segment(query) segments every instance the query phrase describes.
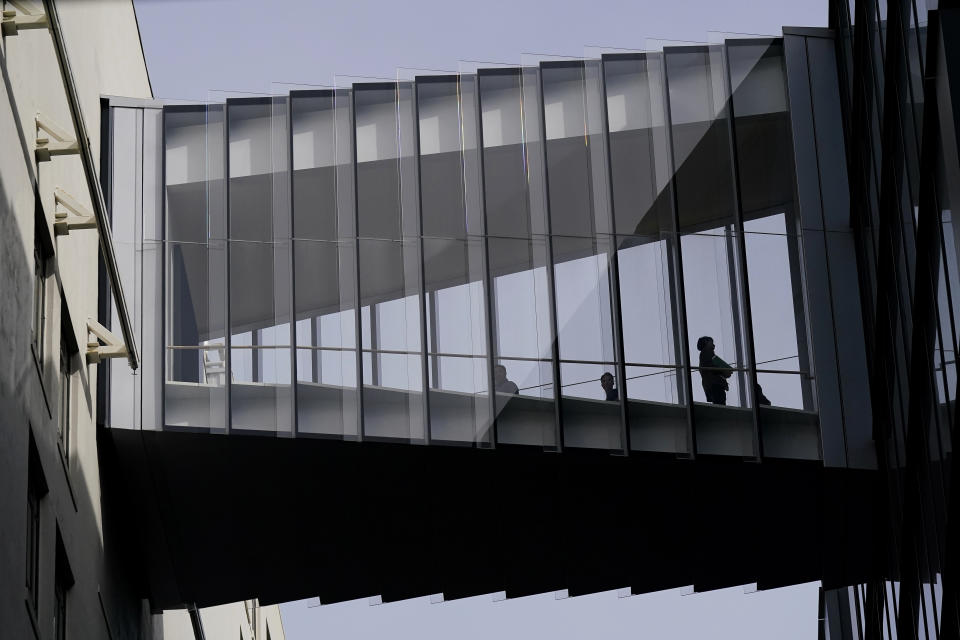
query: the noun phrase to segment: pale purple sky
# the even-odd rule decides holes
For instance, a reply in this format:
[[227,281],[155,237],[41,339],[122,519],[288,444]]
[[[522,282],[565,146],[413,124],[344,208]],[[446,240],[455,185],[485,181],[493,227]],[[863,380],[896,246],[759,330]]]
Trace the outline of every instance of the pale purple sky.
[[[268,94],[284,83],[333,85],[336,76],[396,77],[398,67],[457,71],[462,60],[520,63],[525,53],[589,56],[594,47],[644,49],[649,39],[700,41],[716,40],[709,32],[779,34],[781,26],[826,26],[827,0],[608,0],[537,2],[521,0],[488,0],[478,3],[413,0],[394,2],[363,0],[334,3],[294,0],[270,2],[248,0],[192,2],[180,0],[134,0],[154,94],[157,98],[195,100],[222,99],[224,90]],[[767,592],[745,593],[743,587],[687,596],[680,590],[622,598],[611,592],[558,600],[551,594],[495,603],[490,595],[433,605],[427,598],[371,607],[366,600],[316,608],[316,599],[282,606],[287,640],[415,638],[419,640],[486,638],[616,639],[625,638],[814,638],[817,630],[817,585],[813,583]]]

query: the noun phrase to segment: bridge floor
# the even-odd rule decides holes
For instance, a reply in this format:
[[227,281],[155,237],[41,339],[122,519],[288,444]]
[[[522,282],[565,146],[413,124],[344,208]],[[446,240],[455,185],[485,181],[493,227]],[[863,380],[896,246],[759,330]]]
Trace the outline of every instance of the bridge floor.
[[571,595],[628,587],[637,593],[688,585],[700,591],[756,582],[761,589],[819,579],[828,587],[863,582],[873,577],[882,546],[877,472],[825,468],[815,461],[698,456],[694,461],[663,453],[622,456],[586,451],[545,452],[538,448],[500,446],[494,450],[317,439],[118,430],[103,430],[100,449],[114,460],[116,478],[126,486],[127,498],[104,507],[122,511],[138,550],[146,593],[154,608],[174,608],[188,602],[206,606],[254,597],[268,603],[317,596],[325,603],[376,595],[388,601],[442,592],[447,599],[503,591],[510,597],[567,589]]

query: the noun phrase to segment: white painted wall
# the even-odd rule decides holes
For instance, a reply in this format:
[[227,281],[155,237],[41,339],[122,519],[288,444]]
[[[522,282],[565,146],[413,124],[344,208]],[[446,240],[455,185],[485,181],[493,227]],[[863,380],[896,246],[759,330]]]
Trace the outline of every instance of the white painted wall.
[[[256,599],[201,609],[200,615],[206,640],[286,640],[281,620],[279,605],[260,606]],[[162,637],[155,640],[194,640],[194,635],[187,610],[173,610],[162,612]]]
[[[57,442],[57,400],[59,392],[60,298],[66,299],[74,336],[82,351],[87,343],[86,317],[97,317],[97,272],[98,240],[96,230],[75,231],[67,236],[53,237],[54,189],[62,188],[87,207],[91,206],[80,156],[57,157],[38,166],[34,159],[37,112],[72,134],[70,112],[49,30],[37,29],[2,38],[0,45],[0,319],[0,488],[0,609],[4,638],[52,638],[56,534],[59,529],[75,582],[68,595],[67,614],[68,636],[89,638],[134,637],[141,626],[149,638],[149,616],[125,576],[124,561],[111,552],[118,533],[103,519],[99,456],[96,437],[96,367],[86,365],[81,355],[75,358],[72,380],[72,426],[68,459],[63,456]],[[56,3],[95,159],[99,162],[100,95],[111,94],[152,97],[131,0],[83,0]],[[39,603],[35,617],[25,608],[27,460],[28,435],[32,431],[49,491],[41,503]],[[53,274],[47,279],[46,339],[41,360],[34,357],[30,339],[33,296],[33,252],[35,231],[54,240]],[[44,227],[35,228],[35,193],[42,204]]]

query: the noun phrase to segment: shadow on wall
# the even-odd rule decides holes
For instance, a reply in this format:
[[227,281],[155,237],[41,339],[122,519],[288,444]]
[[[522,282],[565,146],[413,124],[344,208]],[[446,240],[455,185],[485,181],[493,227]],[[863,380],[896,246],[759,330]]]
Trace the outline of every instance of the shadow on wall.
[[[40,454],[42,470],[51,490],[42,503],[42,541],[49,549],[56,523],[63,533],[68,559],[77,581],[73,590],[78,614],[67,623],[78,630],[82,624],[97,637],[142,637],[144,628],[149,634],[149,611],[142,607],[142,586],[136,552],[139,539],[128,516],[129,508],[124,487],[115,477],[110,447],[103,447],[98,436],[97,454],[73,459],[68,469],[57,460],[53,418],[47,417],[32,425]],[[0,68],[5,96],[0,97],[0,134],[2,138],[0,165],[0,414],[5,420],[0,432],[0,484],[5,488],[0,498],[0,522],[4,522],[0,545],[6,552],[0,559],[0,574],[14,573],[15,567],[7,567],[7,549],[13,547],[13,555],[24,541],[19,532],[26,532],[25,509],[28,439],[32,417],[29,407],[44,406],[36,386],[31,383],[37,370],[30,348],[33,300],[33,260],[29,253],[34,238],[24,238],[15,211],[15,196],[22,187],[36,189],[36,167],[20,121],[20,113],[8,74],[6,53],[0,50]],[[29,637],[23,607],[8,610],[0,602],[0,618],[12,620],[12,637]],[[86,479],[99,477],[99,506],[94,505],[94,488]],[[92,401],[88,375],[82,375],[86,403]],[[37,201],[35,192],[23,207],[34,207]],[[18,144],[24,158],[18,158],[12,146]],[[99,466],[92,475],[83,464]],[[9,135],[15,126],[19,140]],[[33,215],[36,211],[20,211],[21,215]],[[8,182],[22,178],[22,184]]]
[[[25,252],[26,245],[19,229],[14,211],[13,194],[8,192],[0,170],[0,275],[3,283],[0,287],[0,352],[0,392],[13,396],[22,392],[26,373],[34,367],[29,352],[29,340],[25,340],[17,334],[30,325],[32,265]],[[33,169],[33,162],[19,118],[19,113],[9,77],[5,54],[0,53],[0,68],[9,109],[7,113],[17,129],[19,144],[30,179],[36,185]],[[13,141],[4,136],[6,142],[2,150],[5,154],[11,146]],[[1,170],[8,161],[0,161]],[[0,123],[5,129],[8,123]]]

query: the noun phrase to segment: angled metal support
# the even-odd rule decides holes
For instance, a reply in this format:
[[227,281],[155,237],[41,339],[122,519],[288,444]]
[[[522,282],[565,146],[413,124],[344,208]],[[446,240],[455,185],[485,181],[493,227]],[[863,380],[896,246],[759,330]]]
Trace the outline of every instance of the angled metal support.
[[68,133],[38,112],[36,118],[36,127],[37,131],[35,155],[37,162],[49,161],[52,156],[80,154],[80,149],[77,140]]
[[56,235],[65,235],[75,229],[97,229],[96,217],[70,194],[57,187],[55,191],[55,200],[56,204],[54,230]]
[[87,364],[96,364],[107,358],[128,357],[128,350],[123,341],[97,321],[88,317],[87,326],[89,333],[86,355]]
[[48,23],[46,14],[21,0],[7,0],[9,4],[13,6],[14,10],[4,10],[2,13],[2,36],[13,36],[18,35],[19,30],[47,28]]
[[80,100],[75,79],[71,70],[65,41],[60,25],[56,4],[51,0],[44,0],[43,4],[49,23],[49,28],[66,94],[76,139],[81,142],[78,150],[83,167],[91,202],[98,224],[98,234],[101,254],[109,282],[127,352],[127,356],[131,369],[137,369],[139,365],[135,335],[125,298],[112,240],[110,221],[105,200],[98,176],[97,168],[80,105]]

